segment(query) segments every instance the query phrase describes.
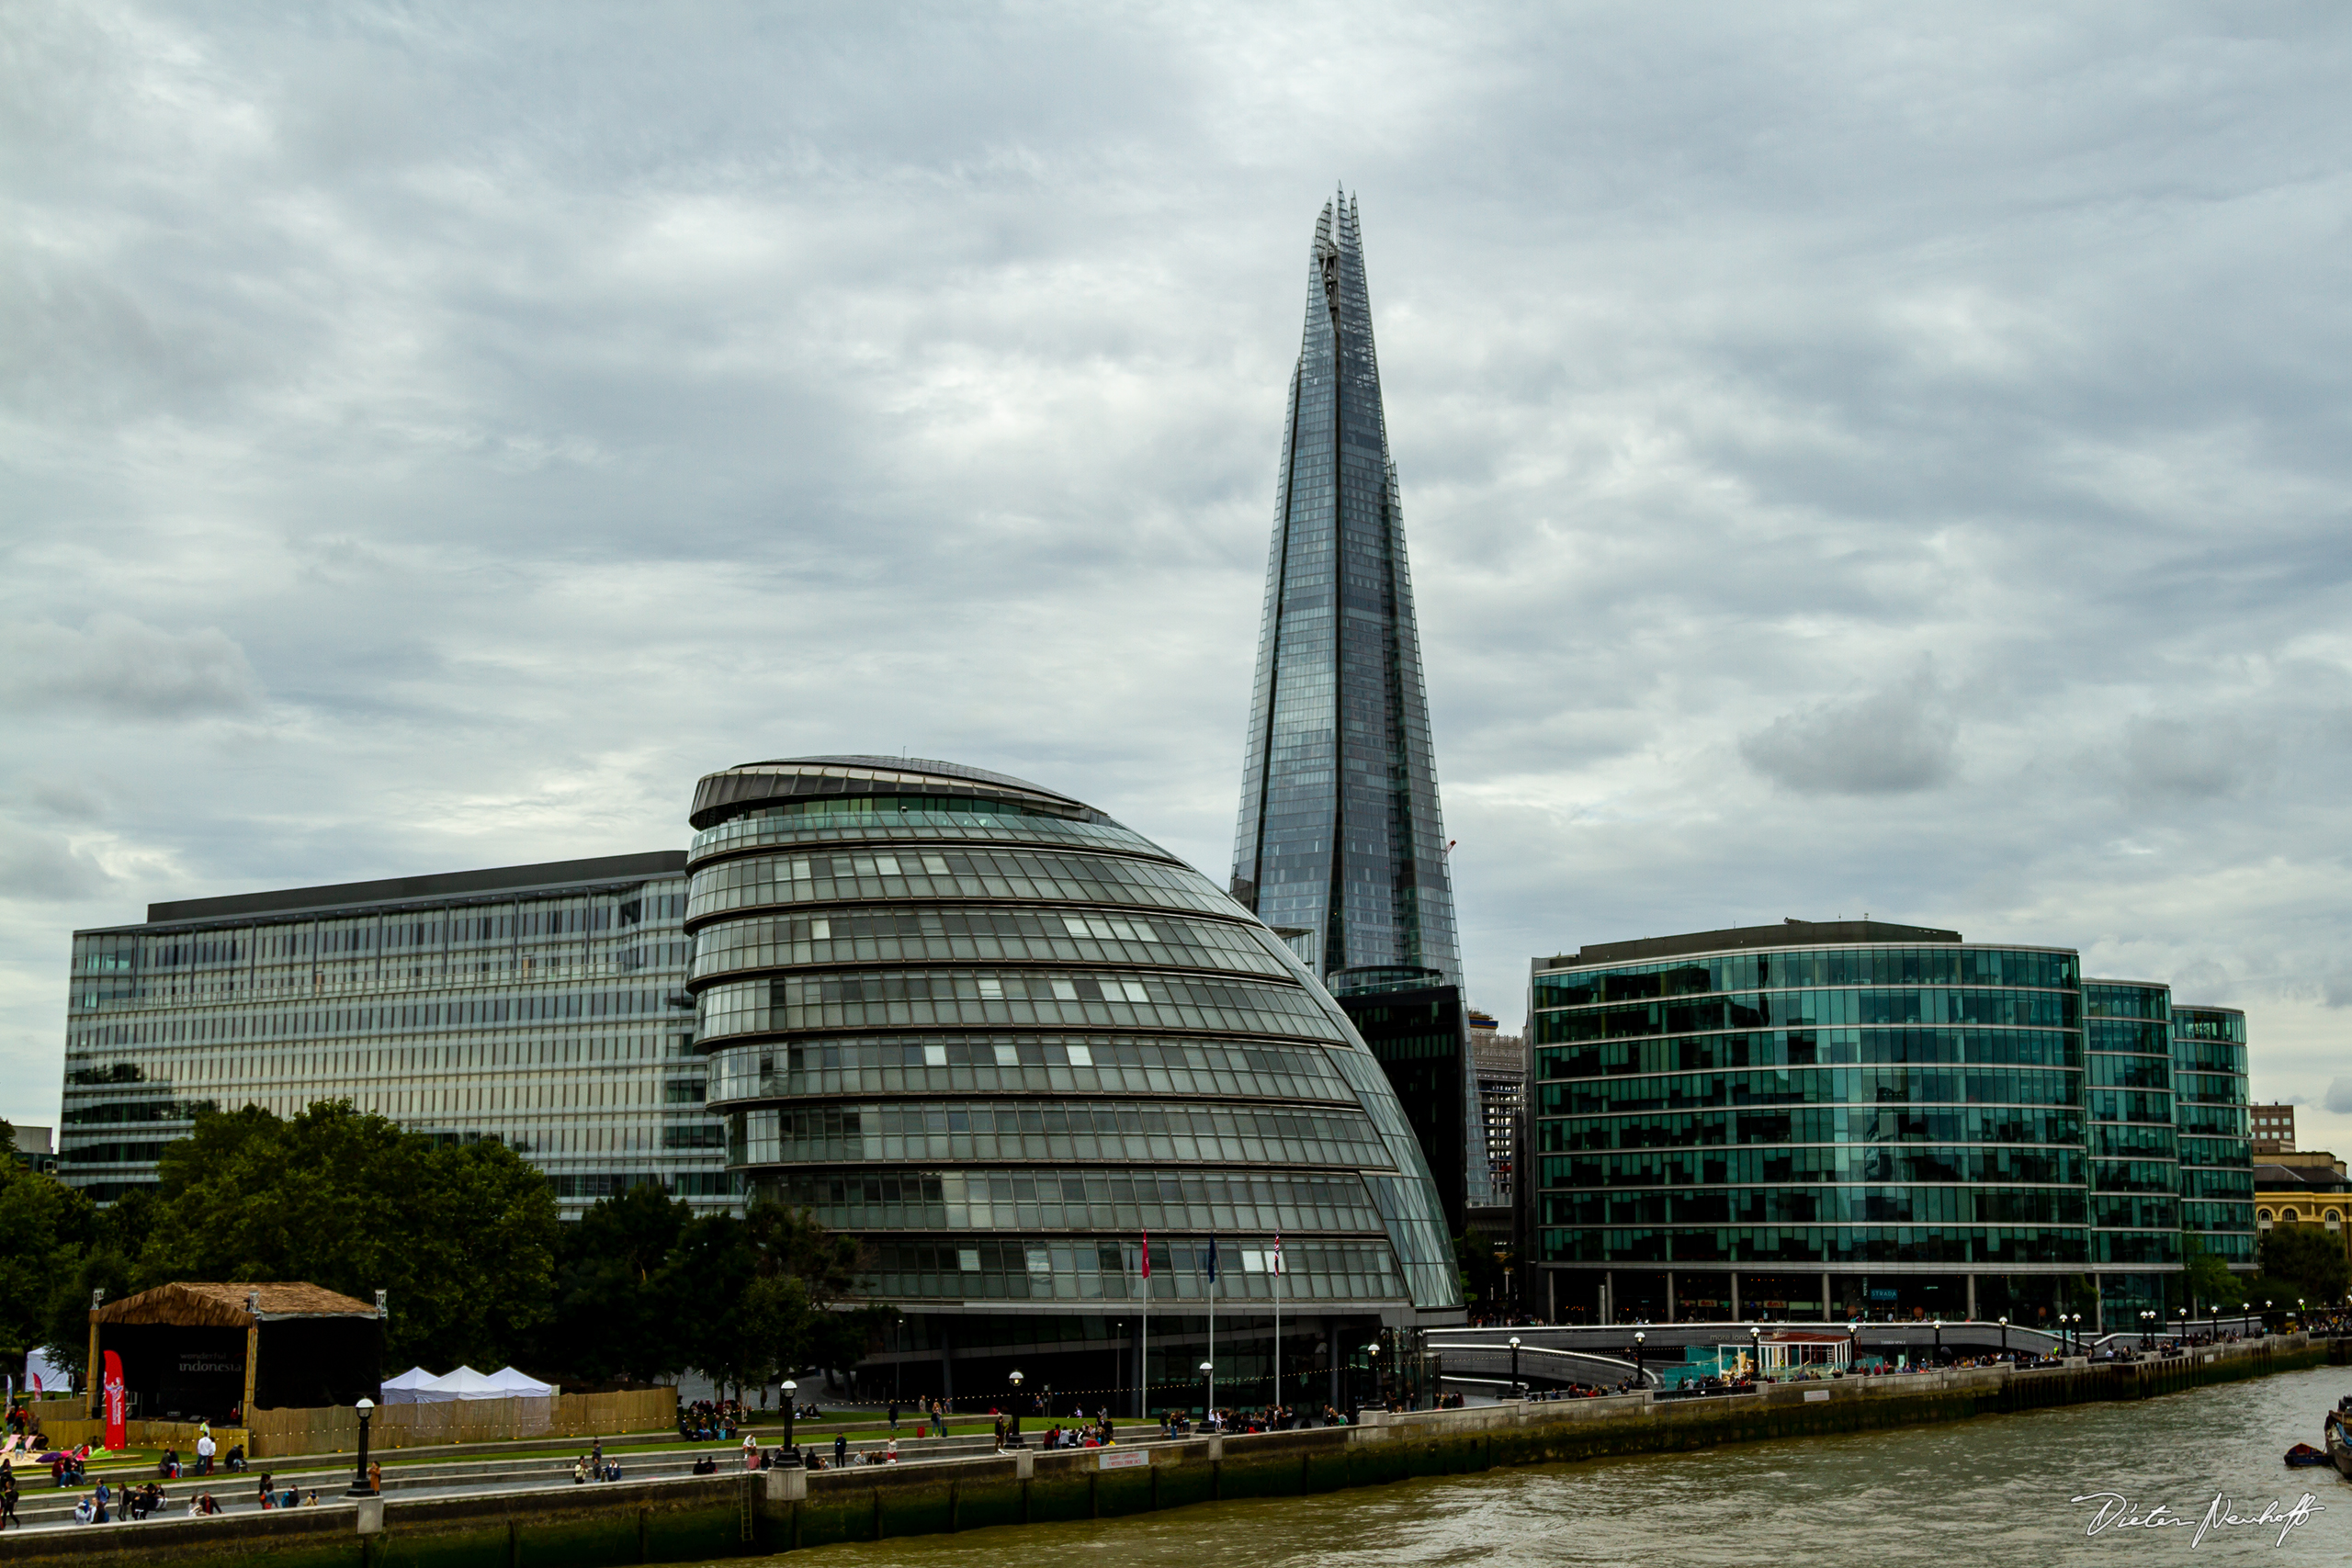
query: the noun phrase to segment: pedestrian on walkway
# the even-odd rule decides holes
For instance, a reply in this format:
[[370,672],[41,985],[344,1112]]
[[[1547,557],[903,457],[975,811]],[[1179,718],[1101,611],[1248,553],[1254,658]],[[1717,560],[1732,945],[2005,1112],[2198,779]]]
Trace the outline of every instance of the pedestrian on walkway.
[[198,1472],[199,1475],[209,1475],[212,1469],[212,1460],[217,1449],[208,1426],[201,1428],[196,1446],[198,1461]]
[[889,1404],[888,1412],[888,1425],[894,1433],[899,1427],[899,1410],[897,1403],[894,1398]]
[[837,1433],[834,1442],[835,1464],[837,1468],[845,1465],[847,1461],[848,1446],[845,1432]]
[[20,1529],[25,1528],[17,1514],[18,1492],[12,1467],[0,1476],[0,1530],[4,1530],[9,1523],[15,1523]]

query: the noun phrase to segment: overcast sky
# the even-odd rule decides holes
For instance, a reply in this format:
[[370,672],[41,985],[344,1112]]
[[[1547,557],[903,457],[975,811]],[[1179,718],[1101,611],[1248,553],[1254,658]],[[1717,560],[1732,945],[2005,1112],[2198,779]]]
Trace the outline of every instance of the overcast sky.
[[139,920],[151,900],[681,845],[698,773],[774,755],[903,750],[1017,773],[1088,798],[1225,880],[1287,376],[1297,351],[1314,216],[1338,180],[1358,191],[1474,997],[1517,1024],[1531,954],[1732,922],[1870,915],[2084,951],[2086,967],[2249,1010],[2256,1098],[2301,1097],[2311,1142],[2352,1153],[2352,798],[2351,472],[2352,13],[2336,6],[162,6],[0,4],[0,1115],[54,1120],[70,931]]

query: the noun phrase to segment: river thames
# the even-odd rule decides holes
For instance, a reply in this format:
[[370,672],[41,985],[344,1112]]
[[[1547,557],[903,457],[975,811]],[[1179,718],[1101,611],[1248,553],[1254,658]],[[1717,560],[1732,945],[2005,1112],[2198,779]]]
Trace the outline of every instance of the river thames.
[[[2342,1564],[2352,1555],[2352,1488],[2329,1469],[2288,1470],[2280,1457],[2294,1442],[2318,1442],[2323,1412],[2352,1389],[2352,1370],[2330,1367],[2140,1402],[2080,1406],[1881,1433],[1735,1445],[1703,1452],[1548,1466],[1293,1498],[1216,1504],[1114,1520],[1011,1528],[822,1548],[765,1561],[810,1568],[939,1568],[1002,1562],[1026,1568],[1396,1568],[1400,1565],[1553,1568],[1638,1562],[1701,1565],[1799,1564],[1805,1568],[2171,1562]],[[2307,1493],[2314,1501],[2300,1525],[2222,1526],[2197,1540],[2197,1526],[2089,1529],[2098,1505],[2074,1497],[2117,1494],[2143,1516],[2159,1506],[2201,1521],[2218,1495],[2242,1517],[2292,1510]]]

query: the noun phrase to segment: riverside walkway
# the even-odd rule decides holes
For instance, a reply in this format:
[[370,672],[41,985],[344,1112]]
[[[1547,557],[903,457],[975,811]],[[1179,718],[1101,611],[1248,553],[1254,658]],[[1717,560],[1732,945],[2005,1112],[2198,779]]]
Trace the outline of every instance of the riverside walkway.
[[2077,1404],[2138,1399],[2346,1359],[2346,1343],[2290,1335],[2125,1361],[1948,1369],[1900,1375],[1812,1379],[1702,1397],[1667,1398],[1653,1390],[1606,1397],[1531,1401],[1399,1414],[1367,1412],[1358,1426],[1154,1441],[1109,1449],[903,1457],[900,1463],[824,1470],[726,1471],[713,1475],[630,1473],[618,1483],[575,1486],[568,1474],[447,1475],[386,1495],[303,1508],[107,1526],[11,1531],[0,1539],[0,1563],[77,1561],[210,1568],[261,1560],[309,1568],[429,1568],[490,1562],[579,1564],[698,1561],[1001,1525],[1135,1514],[1226,1499],[1317,1494],[1401,1480],[1634,1453],[1685,1451],[1755,1440],[1878,1430]]

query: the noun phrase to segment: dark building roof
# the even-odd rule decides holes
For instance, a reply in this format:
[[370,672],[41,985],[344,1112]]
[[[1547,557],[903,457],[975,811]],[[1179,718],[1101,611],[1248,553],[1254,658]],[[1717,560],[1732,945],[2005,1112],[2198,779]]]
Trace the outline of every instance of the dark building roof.
[[775,760],[742,764],[706,775],[697,784],[689,822],[698,830],[770,804],[793,799],[823,796],[921,795],[1002,800],[1054,814],[1096,821],[1110,820],[1077,799],[1017,778],[934,759],[845,755]]
[[643,853],[531,864],[151,904],[148,923],[212,920],[325,910],[359,905],[401,903],[480,894],[510,894],[589,883],[616,883],[684,873],[687,860],[684,850],[666,850]]
[[1788,918],[1781,924],[1732,928],[1692,933],[1587,945],[1576,954],[1552,957],[1544,967],[1626,963],[1713,952],[1835,944],[1959,944],[1964,940],[1958,931],[1865,919],[1820,922]]

